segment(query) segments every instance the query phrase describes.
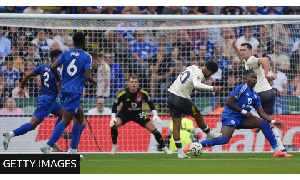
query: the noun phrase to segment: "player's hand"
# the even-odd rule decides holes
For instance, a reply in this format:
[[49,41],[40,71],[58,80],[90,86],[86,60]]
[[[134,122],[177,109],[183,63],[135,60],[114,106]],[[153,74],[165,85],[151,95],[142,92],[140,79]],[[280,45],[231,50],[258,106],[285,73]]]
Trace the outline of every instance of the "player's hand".
[[244,115],[248,118],[252,116],[252,113],[250,112],[248,112]]
[[277,121],[273,124],[280,129],[284,129],[285,128],[284,123],[279,123],[281,122]]
[[110,126],[111,128],[116,124],[114,123],[118,120],[115,118],[111,118],[110,122]]
[[159,124],[162,124],[162,120],[158,117],[160,116],[154,115],[153,117],[153,121],[155,121]]
[[270,81],[272,81],[276,79],[278,77],[276,76],[278,75],[274,74],[270,76],[265,76],[266,79]]
[[20,87],[18,93],[17,94],[20,99],[24,97],[25,93],[23,88]]
[[233,46],[235,46],[236,40],[235,34],[234,31],[232,31],[231,36],[232,39],[231,44]]
[[61,81],[57,83],[56,82],[57,88],[58,93],[61,93]]
[[222,87],[223,86],[214,86],[213,89],[214,92],[216,93],[221,91]]

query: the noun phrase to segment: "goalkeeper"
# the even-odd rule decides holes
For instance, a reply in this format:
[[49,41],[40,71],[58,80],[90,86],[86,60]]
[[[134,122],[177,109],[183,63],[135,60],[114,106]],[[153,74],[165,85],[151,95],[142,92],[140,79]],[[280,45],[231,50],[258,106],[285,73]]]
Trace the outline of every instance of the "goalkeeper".
[[[114,104],[113,103],[112,110],[111,120],[110,122],[112,142],[113,144],[111,152],[112,155],[116,154],[118,147],[117,143],[118,133],[118,127],[125,125],[129,121],[133,121],[145,128],[149,131],[154,135],[156,140],[162,148],[165,154],[172,154],[165,145],[165,143],[160,132],[156,128],[154,124],[145,114],[142,110],[142,101],[145,100],[150,107],[153,113],[153,120],[161,124],[161,120],[157,114],[153,103],[150,99],[149,94],[145,91],[139,88],[138,76],[134,75],[129,76],[128,88],[118,94]],[[118,115],[116,115],[117,107],[122,101],[123,105]]]

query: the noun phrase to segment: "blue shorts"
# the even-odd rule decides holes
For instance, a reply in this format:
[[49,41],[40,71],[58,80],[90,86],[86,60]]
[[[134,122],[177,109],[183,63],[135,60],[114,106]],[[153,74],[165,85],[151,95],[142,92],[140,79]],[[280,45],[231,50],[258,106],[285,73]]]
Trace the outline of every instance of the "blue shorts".
[[230,117],[226,117],[222,119],[221,118],[222,126],[222,127],[232,125],[230,126],[234,126],[235,129],[241,129],[241,126],[244,121],[246,117],[232,116],[228,116]]
[[51,112],[51,114],[55,114],[62,108],[61,104],[56,101],[54,101],[54,103],[50,101],[50,102],[46,104],[44,103],[40,103],[38,102],[37,108],[33,114],[35,117],[41,121],[43,121]]
[[82,94],[76,93],[63,92],[62,94],[61,92],[60,101],[62,105],[62,108],[68,111],[69,111],[74,114],[77,114],[77,111],[80,105],[80,101],[81,95]]

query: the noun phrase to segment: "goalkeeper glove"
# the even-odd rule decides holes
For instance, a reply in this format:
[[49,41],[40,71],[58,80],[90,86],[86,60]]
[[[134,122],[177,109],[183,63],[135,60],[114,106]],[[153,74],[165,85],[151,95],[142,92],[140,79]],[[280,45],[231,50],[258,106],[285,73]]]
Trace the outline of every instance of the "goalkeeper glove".
[[156,110],[152,110],[153,116],[153,121],[155,121],[159,124],[163,123],[162,122],[158,115]]
[[110,127],[112,128],[117,120],[116,118],[116,114],[114,113],[111,114]]

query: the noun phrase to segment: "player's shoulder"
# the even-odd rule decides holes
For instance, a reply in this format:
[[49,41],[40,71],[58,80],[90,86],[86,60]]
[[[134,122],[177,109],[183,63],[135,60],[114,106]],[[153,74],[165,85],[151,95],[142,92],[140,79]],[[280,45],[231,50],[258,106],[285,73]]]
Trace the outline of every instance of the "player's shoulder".
[[238,85],[235,89],[241,92],[242,93],[246,91],[248,87],[249,86],[245,83],[243,84]]
[[253,55],[249,57],[247,61],[247,63],[254,61],[258,61],[259,59],[259,57],[256,57]]
[[145,90],[141,89],[139,91],[143,94],[149,97],[149,93]]
[[119,99],[127,93],[127,91],[125,90],[123,90],[117,94],[117,99]]

